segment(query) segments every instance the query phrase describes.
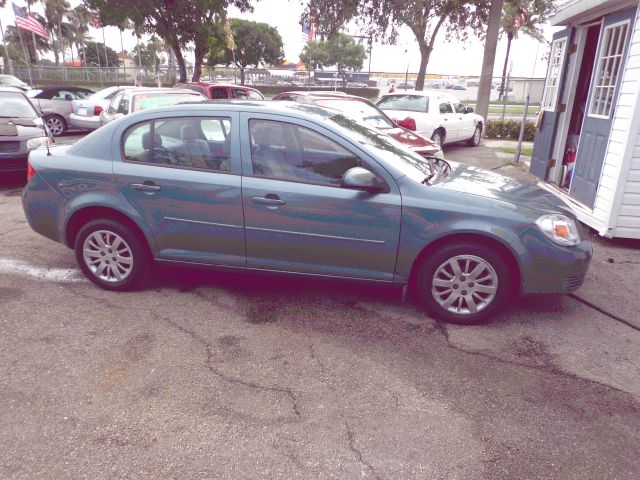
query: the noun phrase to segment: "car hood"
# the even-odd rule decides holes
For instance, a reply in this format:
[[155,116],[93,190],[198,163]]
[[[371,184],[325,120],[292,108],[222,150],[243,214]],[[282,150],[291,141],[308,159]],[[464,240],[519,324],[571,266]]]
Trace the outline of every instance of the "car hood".
[[433,142],[419,135],[415,134],[409,130],[398,127],[394,128],[384,129],[383,132],[403,144],[414,150],[422,152],[432,152],[434,153],[440,150]]
[[545,213],[562,213],[575,219],[575,215],[569,206],[556,196],[536,185],[510,178],[490,171],[475,167],[462,165],[449,161],[452,169],[448,175],[432,187],[498,200]]
[[41,125],[36,124],[33,119],[21,118],[15,118],[11,119],[5,118],[0,118],[0,141],[21,141],[40,136],[46,136],[46,133]]

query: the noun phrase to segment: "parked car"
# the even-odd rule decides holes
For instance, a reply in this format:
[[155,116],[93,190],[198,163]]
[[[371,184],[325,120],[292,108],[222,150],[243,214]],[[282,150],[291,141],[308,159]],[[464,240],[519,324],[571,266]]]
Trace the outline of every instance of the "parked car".
[[485,124],[483,117],[472,113],[473,109],[464,105],[460,99],[450,94],[428,91],[398,92],[385,94],[376,101],[377,106],[393,117],[409,116],[415,120],[417,133],[431,139],[439,145],[456,142],[466,141],[468,146],[475,146],[479,145],[483,128]]
[[108,107],[111,100],[123,87],[112,86],[101,90],[82,99],[72,100],[72,111],[69,116],[69,124],[74,128],[92,130],[101,127],[100,114]]
[[28,91],[31,87],[27,84],[18,78],[12,75],[0,75],[0,87],[14,87],[24,91]]
[[175,88],[189,89],[200,93],[211,99],[239,99],[264,100],[264,97],[260,91],[250,87],[232,84],[214,84],[202,82],[191,82],[189,83],[179,83],[175,85]]
[[415,85],[411,83],[403,82],[396,84],[396,88],[399,90],[410,90],[415,89]]
[[390,118],[370,101],[361,97],[347,95],[342,92],[327,92],[293,91],[279,94],[273,97],[273,101],[284,100],[295,101],[300,103],[317,105],[326,108],[334,109],[368,124],[372,127],[391,137],[422,155],[443,157],[441,148],[432,141],[414,133]]
[[50,156],[38,150],[30,154],[28,181],[21,198],[28,223],[38,233],[74,249],[80,268],[93,283],[107,290],[128,290],[142,286],[152,262],[206,266],[216,269],[244,269],[360,280],[402,286],[411,285],[430,313],[449,322],[476,323],[488,318],[519,293],[567,293],[581,286],[593,252],[570,208],[555,196],[539,187],[476,168],[429,159],[410,151],[377,130],[333,110],[291,102],[230,102],[166,106],[133,114],[98,129],[73,145],[52,147]]
[[27,159],[29,151],[52,142],[51,137],[39,114],[21,90],[14,87],[0,87],[0,175],[11,173],[27,172]]
[[121,90],[113,97],[107,109],[100,113],[100,119],[102,126],[114,120],[122,117],[131,113],[151,108],[185,102],[196,102],[208,99],[204,95],[188,89],[166,88],[158,88],[128,87]]
[[451,89],[456,90],[467,90],[467,87],[463,84],[459,83],[455,83],[451,85]]
[[60,136],[69,129],[70,117],[72,110],[72,101],[84,98],[96,92],[89,89],[79,87],[67,86],[48,86],[38,89],[29,90],[26,94],[30,98],[32,103],[40,112],[53,136]]

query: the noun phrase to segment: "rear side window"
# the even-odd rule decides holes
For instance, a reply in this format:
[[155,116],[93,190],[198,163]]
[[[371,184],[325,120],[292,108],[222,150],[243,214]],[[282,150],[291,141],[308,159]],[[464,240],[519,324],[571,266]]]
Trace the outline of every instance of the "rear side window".
[[222,88],[212,88],[211,91],[211,98],[214,99],[224,99],[228,98],[226,89]]
[[176,118],[160,119],[135,125],[129,128],[123,136],[123,153],[125,161],[145,163],[189,169],[196,169],[223,172],[229,172],[231,165],[230,149],[231,145],[231,119],[226,117],[180,117]]
[[390,95],[384,97],[377,102],[378,107],[383,110],[399,110],[412,111],[426,113],[429,111],[429,97],[418,95]]

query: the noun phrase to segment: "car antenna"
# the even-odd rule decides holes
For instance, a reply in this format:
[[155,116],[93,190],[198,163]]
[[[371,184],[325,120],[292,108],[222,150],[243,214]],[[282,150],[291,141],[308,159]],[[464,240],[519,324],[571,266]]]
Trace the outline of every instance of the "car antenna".
[[[45,137],[50,138],[48,137],[46,128],[45,123],[43,116],[40,100],[40,98],[37,98],[38,104],[38,110],[39,110],[42,122],[42,129]],[[49,142],[47,141],[46,140],[45,145],[47,152],[47,156],[51,156],[50,150],[49,147]],[[34,82],[33,86],[37,91],[37,84],[35,80],[35,74],[34,77]]]

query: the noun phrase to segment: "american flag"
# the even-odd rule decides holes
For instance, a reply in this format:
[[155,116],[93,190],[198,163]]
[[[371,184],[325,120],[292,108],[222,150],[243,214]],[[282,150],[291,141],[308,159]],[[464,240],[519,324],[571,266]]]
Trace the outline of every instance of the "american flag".
[[305,43],[309,41],[314,41],[315,39],[316,34],[314,22],[313,21],[311,17],[308,25],[303,25],[302,28],[302,41]]
[[48,34],[41,23],[31,15],[27,13],[24,9],[19,7],[14,3],[12,3],[13,10],[15,15],[15,23],[17,28],[31,32],[41,37],[46,40],[49,40]]

